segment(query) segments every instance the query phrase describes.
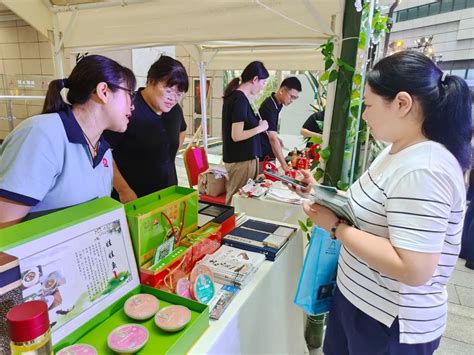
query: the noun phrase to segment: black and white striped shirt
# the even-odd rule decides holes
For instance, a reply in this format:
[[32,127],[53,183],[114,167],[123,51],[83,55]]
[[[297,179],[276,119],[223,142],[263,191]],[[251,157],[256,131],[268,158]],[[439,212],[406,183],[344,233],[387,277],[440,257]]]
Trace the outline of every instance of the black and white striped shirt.
[[349,301],[370,316],[389,327],[397,316],[400,320],[400,343],[422,343],[431,341],[441,336],[446,326],[447,308],[447,296],[446,285],[455,265],[459,253],[465,202],[465,189],[461,167],[453,155],[443,145],[430,141],[413,145],[395,154],[389,154],[390,146],[380,154],[365,174],[351,186],[349,193],[358,221],[360,229],[390,240],[394,247],[425,253],[441,253],[437,267],[432,277],[425,285],[417,287],[408,286],[378,272],[343,246],[339,258],[337,283],[340,290]]

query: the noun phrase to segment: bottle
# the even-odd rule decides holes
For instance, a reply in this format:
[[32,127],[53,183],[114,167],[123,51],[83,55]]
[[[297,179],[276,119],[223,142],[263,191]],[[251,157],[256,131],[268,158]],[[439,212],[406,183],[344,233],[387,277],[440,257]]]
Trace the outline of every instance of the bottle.
[[1,252],[0,253],[0,355],[5,355],[10,354],[10,347],[6,321],[6,315],[9,310],[22,302],[21,281],[21,275],[19,261],[17,257]]
[[51,355],[53,354],[47,304],[43,301],[29,301],[16,306],[7,313],[7,324],[10,341],[11,353],[14,355],[26,354],[31,355]]
[[298,152],[296,146],[291,154],[291,164],[292,168],[296,168],[298,156]]

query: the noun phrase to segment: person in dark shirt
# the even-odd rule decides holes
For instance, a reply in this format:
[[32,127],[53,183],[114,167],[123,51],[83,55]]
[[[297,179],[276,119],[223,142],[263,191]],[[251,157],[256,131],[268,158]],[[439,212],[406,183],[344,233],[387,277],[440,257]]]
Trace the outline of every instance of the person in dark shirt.
[[286,171],[289,167],[286,162],[282,150],[282,142],[278,135],[278,128],[279,114],[283,106],[288,106],[298,98],[301,91],[301,82],[295,77],[289,77],[283,80],[278,91],[273,93],[263,101],[259,109],[259,112],[262,119],[267,121],[269,126],[267,131],[260,134],[260,138],[262,146],[262,154],[259,160],[262,162],[266,160],[275,160],[275,157],[280,162],[282,169]]
[[121,134],[110,133],[106,136],[113,149],[114,167],[114,192],[112,196],[124,203],[165,188],[177,184],[177,176],[175,162],[177,152],[184,140],[187,126],[179,102],[187,91],[189,85],[187,73],[182,63],[168,56],[162,55],[150,68],[148,72],[146,87],[139,89],[134,101],[135,110],[133,112],[127,131]]
[[241,78],[236,78],[230,82],[225,90],[223,98],[224,99],[222,115],[223,153],[223,159],[229,178],[226,183],[226,204],[230,204],[233,196],[240,188],[246,184],[249,178],[255,178],[258,171],[258,159],[261,155],[261,145],[259,137],[260,133],[266,131],[268,127],[267,121],[258,119],[253,110],[249,100],[259,93],[264,87],[269,74],[262,62],[254,61],[247,66],[242,73]]
[[305,137],[322,137],[322,130],[319,123],[317,122],[323,122],[324,120],[324,111],[319,111],[321,112],[315,112],[309,116],[307,120],[304,123],[300,131],[300,134]]

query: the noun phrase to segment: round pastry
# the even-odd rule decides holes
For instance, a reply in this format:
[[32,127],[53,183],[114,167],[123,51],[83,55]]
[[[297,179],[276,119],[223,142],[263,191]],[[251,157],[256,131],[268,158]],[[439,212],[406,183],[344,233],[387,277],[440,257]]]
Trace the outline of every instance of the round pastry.
[[191,292],[191,282],[186,278],[182,278],[177,281],[176,288],[176,294],[180,296],[185,298],[192,299]]
[[134,353],[138,351],[147,343],[149,336],[148,330],[144,326],[136,324],[125,324],[114,329],[109,335],[107,341],[108,347],[113,351],[119,353]]
[[138,294],[131,297],[125,302],[124,307],[124,311],[127,316],[133,319],[138,320],[143,320],[148,319],[154,316],[159,309],[159,300],[155,296],[148,294]]
[[92,346],[87,344],[75,344],[70,346],[69,346],[60,350],[60,351],[55,354],[57,355],[98,355],[98,353],[96,349]]
[[168,332],[175,332],[180,330],[184,328],[191,318],[191,311],[187,308],[183,306],[179,305],[171,305],[160,310],[155,316],[155,324],[161,329]]
[[214,283],[209,275],[205,274],[199,274],[193,284],[192,290],[193,295],[196,300],[201,303],[207,304],[213,297],[215,293],[215,287]]
[[199,264],[196,264],[194,268],[192,270],[190,274],[190,279],[191,283],[194,283],[199,274],[205,274],[209,275],[212,280],[214,280],[214,276],[212,272],[207,266]]

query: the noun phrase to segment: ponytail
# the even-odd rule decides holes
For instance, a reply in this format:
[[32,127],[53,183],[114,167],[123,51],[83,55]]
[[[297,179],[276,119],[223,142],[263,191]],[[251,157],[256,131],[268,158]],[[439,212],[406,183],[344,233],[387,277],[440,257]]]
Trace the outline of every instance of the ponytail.
[[223,98],[225,98],[238,88],[240,84],[248,82],[252,80],[256,77],[260,80],[269,78],[269,74],[263,63],[259,61],[255,61],[248,64],[243,71],[241,75],[241,79],[237,78],[233,79],[227,86],[224,92]]
[[66,104],[63,99],[60,93],[65,86],[66,80],[64,79],[57,79],[49,82],[48,88],[42,110],[42,114],[63,111],[66,109]]
[[229,83],[225,89],[224,93],[223,98],[225,98],[228,96],[238,88],[240,84],[240,78],[238,77],[236,78],[235,78],[231,81]]
[[471,147],[470,143],[472,135],[471,128],[471,97],[469,89],[466,83],[462,78],[455,76],[442,74],[438,85],[439,91],[439,99],[437,103],[428,108],[427,114],[422,126],[423,132],[428,138],[444,145],[457,159],[463,170],[466,171],[471,166]]
[[469,168],[471,156],[471,98],[469,89],[465,81],[458,77],[444,74],[431,59],[421,53],[413,51],[401,51],[382,59],[375,65],[372,71],[367,74],[367,83],[373,92],[391,102],[399,92],[404,91],[414,97],[421,107],[424,115],[422,126],[423,134],[429,139],[442,144],[455,156],[464,172]]
[[67,96],[67,100],[70,105],[80,105],[86,103],[91,97],[99,83],[104,82],[108,84],[111,91],[116,92],[118,86],[124,86],[132,91],[135,91],[136,79],[132,71],[113,60],[100,55],[91,55],[83,58],[78,62],[67,79],[58,79],[50,82],[43,108],[42,113],[48,113],[64,111],[67,107],[60,93],[63,88],[68,88]]

